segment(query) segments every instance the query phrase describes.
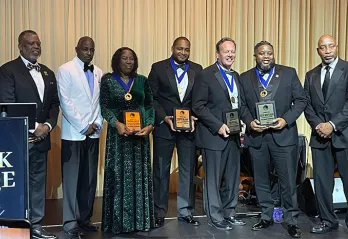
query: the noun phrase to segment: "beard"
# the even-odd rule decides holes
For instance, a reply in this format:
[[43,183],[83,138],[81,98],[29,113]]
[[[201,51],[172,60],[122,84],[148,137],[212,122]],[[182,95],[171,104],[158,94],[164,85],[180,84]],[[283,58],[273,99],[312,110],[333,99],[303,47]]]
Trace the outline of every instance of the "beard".
[[274,66],[275,64],[275,60],[274,58],[272,62],[269,62],[271,63],[267,65],[263,65],[262,62],[256,62],[256,67],[261,71],[259,72],[263,72],[265,73],[270,71],[270,68],[271,70]]

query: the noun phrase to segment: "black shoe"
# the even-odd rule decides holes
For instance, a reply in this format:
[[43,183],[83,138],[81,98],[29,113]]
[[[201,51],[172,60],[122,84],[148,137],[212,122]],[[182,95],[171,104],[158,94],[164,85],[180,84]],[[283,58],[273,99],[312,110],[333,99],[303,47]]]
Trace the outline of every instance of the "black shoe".
[[208,225],[212,226],[219,230],[223,230],[225,231],[232,230],[233,228],[231,224],[229,222],[225,221],[220,221],[222,222],[208,222]]
[[237,218],[233,216],[234,217],[228,217],[224,218],[224,220],[235,226],[241,226],[246,225],[246,222],[242,221],[244,220],[238,219]]
[[252,230],[260,230],[268,227],[272,225],[273,223],[273,221],[270,221],[262,219],[260,221],[252,226]]
[[90,222],[86,223],[84,223],[80,225],[80,228],[85,231],[89,231],[94,232],[98,231],[98,226],[94,225]]
[[300,238],[302,233],[298,226],[296,225],[288,225],[288,230],[287,230],[289,235],[292,237],[296,238]]
[[194,220],[194,219],[190,214],[189,216],[183,217],[178,217],[178,220],[183,221],[191,225],[195,226],[199,226],[200,224],[198,221]]
[[70,236],[74,238],[76,238],[83,237],[84,235],[84,233],[80,227],[76,227],[74,228],[73,228],[67,231],[66,233]]
[[58,237],[53,234],[49,232],[48,232],[41,227],[34,229],[32,231],[33,238],[38,239],[45,239],[43,238],[50,239],[55,239]]
[[138,231],[145,232],[149,232],[151,230],[149,228],[145,228],[141,230]]
[[312,227],[311,226],[310,232],[312,233],[321,234],[326,233],[338,228],[338,225],[331,226],[325,223],[326,222],[323,222],[319,223],[319,224]]
[[156,228],[160,228],[160,227],[164,226],[164,218],[160,217],[155,219],[155,223],[154,227]]

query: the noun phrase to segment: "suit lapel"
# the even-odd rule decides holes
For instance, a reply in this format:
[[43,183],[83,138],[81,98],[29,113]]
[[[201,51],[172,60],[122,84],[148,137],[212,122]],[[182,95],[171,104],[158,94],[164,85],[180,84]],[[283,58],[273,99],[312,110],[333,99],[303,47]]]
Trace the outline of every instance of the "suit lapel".
[[[92,98],[88,82],[88,80],[81,66],[79,65],[78,60],[76,57],[73,59],[74,65],[78,74],[78,79],[83,86],[84,90],[85,90],[87,95],[90,101]],[[94,73],[93,74],[94,76]]]
[[254,68],[251,74],[251,82],[257,98],[259,102],[260,100],[259,84],[259,80]]
[[238,108],[240,108],[241,104],[241,99],[239,87],[240,86],[240,82],[238,77],[237,74],[234,74],[234,78],[237,89],[238,97]]
[[331,77],[329,86],[327,94],[325,101],[329,101],[328,100],[332,94],[340,79],[343,73],[344,65],[342,65],[340,59],[339,59],[335,68],[333,72]]
[[180,102],[181,102],[180,99],[177,85],[176,81],[175,74],[172,68],[171,67],[169,59],[167,62],[167,68],[166,70],[167,76],[169,80],[169,82],[172,88],[175,93],[176,96],[179,101]]
[[[46,101],[47,93],[49,86],[50,82],[48,74],[48,72],[42,69],[42,65],[41,68],[41,73],[44,83],[44,88],[43,103]],[[53,85],[53,82],[52,83]]]
[[225,93],[225,94],[229,101],[230,101],[230,99],[228,89],[224,80],[219,70],[215,64],[214,70],[214,74],[220,85]]
[[18,69],[21,74],[25,76],[25,79],[29,82],[33,89],[35,93],[39,100],[40,101],[41,101],[39,93],[35,82],[30,73],[28,69],[25,65],[21,57],[18,57],[17,60]]
[[276,94],[277,90],[279,86],[281,75],[282,77],[281,72],[281,67],[278,65],[276,65],[275,68],[275,70],[271,80],[273,86],[272,93],[272,98],[271,96],[272,100],[273,100]]
[[189,95],[189,94],[191,91],[194,84],[195,73],[190,67],[187,72],[188,80],[188,84],[183,101],[184,102]]
[[323,104],[324,102],[324,97],[322,92],[321,83],[321,65],[319,65],[314,73],[312,77],[312,81],[315,89],[319,97]]

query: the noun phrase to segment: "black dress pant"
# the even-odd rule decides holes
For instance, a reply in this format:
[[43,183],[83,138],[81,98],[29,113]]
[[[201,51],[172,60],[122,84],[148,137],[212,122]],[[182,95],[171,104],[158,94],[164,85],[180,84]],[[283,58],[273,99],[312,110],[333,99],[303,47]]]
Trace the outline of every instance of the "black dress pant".
[[295,167],[297,160],[297,145],[294,145],[282,147],[276,144],[271,133],[269,132],[264,132],[261,146],[257,148],[249,147],[249,151],[252,159],[254,175],[255,188],[258,200],[261,207],[261,219],[268,220],[268,221],[273,220],[274,201],[272,200],[270,174],[270,168],[271,160],[273,160],[274,168],[279,180],[283,212],[285,222],[292,225],[297,225],[297,220],[299,212],[297,205],[296,182],[296,177],[297,167]]
[[333,202],[333,197],[332,195],[334,187],[334,181],[335,159],[337,162],[339,172],[343,185],[346,199],[348,196],[348,149],[338,149],[333,147],[330,142],[329,147],[323,148],[311,148],[312,152],[313,166],[313,172],[315,193],[319,215],[320,219],[329,225],[334,226],[338,225],[338,220],[337,216],[334,211]]
[[171,163],[174,147],[176,146],[178,155],[179,171],[179,179],[177,199],[177,216],[180,217],[191,215],[194,209],[193,196],[194,192],[193,187],[194,186],[193,181],[195,166],[197,160],[196,153],[196,148],[193,140],[192,140],[187,137],[187,133],[176,133],[176,136],[172,139],[166,139],[158,137],[154,137],[153,142],[153,148],[154,152],[153,159],[153,172],[154,194],[155,217],[165,217],[167,213],[168,209],[169,184]]
[[78,227],[81,224],[89,222],[92,215],[96,189],[99,148],[99,139],[96,139],[87,137],[84,141],[76,141],[62,140],[62,174],[63,196],[63,226],[65,231]]
[[221,151],[217,150],[201,149],[205,177],[203,181],[203,191],[204,209],[210,221],[215,222],[221,222],[226,217],[235,216],[235,209],[237,205],[240,179],[240,150],[236,141],[232,140],[227,143],[225,148]]
[[29,143],[29,194],[30,216],[30,220],[32,224],[33,229],[41,227],[40,223],[45,215],[45,210],[46,188],[47,163],[47,151],[43,152],[40,152],[35,144]]

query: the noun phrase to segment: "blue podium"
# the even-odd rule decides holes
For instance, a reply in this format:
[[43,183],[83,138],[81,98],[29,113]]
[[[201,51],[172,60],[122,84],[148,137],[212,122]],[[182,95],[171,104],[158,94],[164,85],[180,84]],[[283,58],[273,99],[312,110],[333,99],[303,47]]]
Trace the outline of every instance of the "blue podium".
[[28,117],[5,117],[0,119],[0,218],[15,219],[24,219],[29,217],[29,183],[28,150]]

